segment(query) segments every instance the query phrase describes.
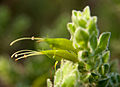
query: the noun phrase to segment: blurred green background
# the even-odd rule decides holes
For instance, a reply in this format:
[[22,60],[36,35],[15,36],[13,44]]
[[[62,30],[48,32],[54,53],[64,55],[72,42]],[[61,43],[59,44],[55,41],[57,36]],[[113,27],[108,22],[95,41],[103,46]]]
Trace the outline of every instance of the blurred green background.
[[[98,16],[98,28],[100,29],[100,33],[106,31],[110,31],[111,33],[110,47],[109,48],[111,51],[111,63],[115,66],[116,66],[120,65],[120,0],[0,0],[0,87],[46,87],[46,80],[48,77],[52,79],[54,74],[55,69],[54,68],[54,62],[56,61],[45,56],[37,56],[31,57],[27,59],[20,60],[16,62],[12,58],[11,60],[10,55],[14,53],[15,51],[23,49],[40,50],[48,49],[48,45],[44,43],[37,43],[33,41],[22,41],[18,43],[17,43],[11,47],[9,46],[10,42],[18,38],[23,37],[33,37],[31,36],[40,37],[57,37],[68,38],[69,40],[69,34],[67,30],[66,24],[71,21],[71,12],[73,9],[77,10],[81,10],[87,5],[89,5],[91,9],[91,14],[94,15]],[[118,68],[114,68],[115,71]]]

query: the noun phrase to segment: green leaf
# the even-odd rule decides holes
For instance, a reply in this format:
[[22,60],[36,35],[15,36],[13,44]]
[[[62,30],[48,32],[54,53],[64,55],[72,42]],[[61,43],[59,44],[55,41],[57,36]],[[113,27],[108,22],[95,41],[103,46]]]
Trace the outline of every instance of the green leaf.
[[111,81],[115,84],[119,83],[118,82],[117,74],[118,75],[117,73],[112,73],[110,74],[111,78]]
[[69,52],[66,50],[44,50],[46,51],[41,51],[41,53],[46,55],[51,58],[51,57],[59,61],[62,59],[70,60],[70,61],[74,62],[78,62],[78,58],[77,57],[73,52]]
[[95,73],[91,73],[92,78],[90,79],[97,80],[98,80],[99,76],[99,75]]
[[77,16],[78,20],[82,18],[82,12],[81,11],[77,11]]
[[97,35],[96,37],[95,32],[93,32],[93,33],[90,37],[90,47],[92,51],[96,51],[95,50],[97,47]]
[[104,52],[104,54],[102,56],[102,62],[104,63],[108,63],[110,56],[110,51],[108,51]]
[[108,73],[110,68],[109,64],[105,64],[103,65],[104,67],[104,73],[107,74]]
[[120,84],[120,74],[117,74],[117,79]]
[[75,87],[76,80],[76,76],[73,74],[70,75],[66,78],[63,80],[63,83],[61,87]]
[[79,72],[83,72],[83,73],[87,72],[86,65],[86,63],[82,61],[81,60],[78,64],[78,68]]
[[78,11],[74,10],[72,12],[72,22],[74,23],[75,27],[78,27],[80,25],[78,23],[77,12]]
[[97,27],[97,23],[96,25],[97,21],[97,17],[95,16],[91,18],[88,24],[87,28],[90,35],[94,32],[95,32],[95,35],[98,36],[98,32],[99,34]]
[[89,6],[86,6],[83,11],[83,17],[87,20],[91,19],[90,18],[90,10]]
[[107,79],[100,80],[98,83],[97,87],[107,87],[107,86],[109,82],[109,78],[105,78]]
[[73,24],[74,23],[69,23],[68,22],[67,27],[71,35],[71,41],[73,39],[76,28],[75,27]]
[[73,35],[75,31],[75,27],[74,27],[73,23],[69,23],[68,22],[67,27],[70,32],[72,36]]
[[79,61],[80,60],[84,59],[83,60],[87,58],[88,58],[88,53],[89,55],[88,51],[84,50],[83,51],[79,51],[78,54]]
[[47,87],[52,87],[52,81],[51,83],[50,79],[47,79]]
[[55,73],[54,82],[54,87],[78,87],[75,85],[79,84],[77,82],[79,78],[79,73],[77,69],[78,67],[78,65],[69,61],[65,60],[63,61],[62,59],[60,67]]
[[103,75],[106,75],[109,71],[110,67],[109,64],[103,64],[105,65],[101,65],[99,69],[99,73]]
[[62,71],[59,69],[58,69],[55,74],[54,79],[54,85],[56,86],[60,84],[61,84],[62,80]]
[[96,48],[96,54],[101,52],[107,49],[108,47],[110,37],[111,33],[109,32],[105,32],[101,34],[99,38],[97,50]]
[[78,28],[75,32],[75,37],[74,37],[76,44],[77,42],[78,47],[86,48],[87,46],[88,41],[89,37],[88,33],[86,32],[88,31],[84,31],[86,30],[82,28]]
[[72,43],[73,42],[67,39],[61,38],[45,38],[44,41],[48,43],[53,49],[61,49],[70,51],[74,51],[75,52],[76,51],[73,46]]
[[82,18],[78,21],[80,27],[85,28],[86,28],[87,21]]

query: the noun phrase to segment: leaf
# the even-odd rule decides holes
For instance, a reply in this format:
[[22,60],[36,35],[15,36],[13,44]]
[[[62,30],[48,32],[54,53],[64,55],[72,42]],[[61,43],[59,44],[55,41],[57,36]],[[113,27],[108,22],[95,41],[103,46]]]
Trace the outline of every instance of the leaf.
[[118,87],[120,86],[120,74],[118,73],[112,72],[111,74],[110,72],[111,81],[112,85]]
[[62,59],[70,60],[70,61],[74,62],[78,62],[78,60],[77,56],[73,53],[69,52],[66,50],[44,50],[46,51],[41,51],[41,53],[46,55],[51,58],[52,57],[57,60],[60,61]]
[[68,23],[67,26],[68,29],[71,34],[72,35],[73,35],[75,31],[75,27],[74,27],[73,23]]
[[76,29],[73,23],[68,23],[67,26],[67,28],[71,35],[71,40],[73,40],[74,34]]
[[81,11],[77,11],[77,16],[78,20],[82,18],[82,12]]
[[87,58],[88,58],[88,53],[89,55],[88,51],[84,50],[83,51],[79,51],[78,54],[79,61],[80,59],[81,61]]
[[98,32],[99,34],[97,27],[97,23],[96,25],[97,21],[97,17],[95,16],[93,17],[89,20],[89,22],[87,28],[90,35],[94,32],[95,32],[95,35],[98,36]]
[[93,78],[92,79],[98,80],[99,76],[97,73],[91,73],[91,75]]
[[104,54],[102,56],[102,62],[104,63],[108,63],[110,56],[110,51],[108,51],[104,52]]
[[78,81],[79,78],[80,80],[78,69],[77,71],[78,65],[78,64],[73,63],[69,61],[65,60],[63,61],[62,59],[60,67],[55,73],[54,80],[54,87],[78,87],[75,85],[78,85],[77,81]]
[[93,50],[91,51],[95,51],[95,50],[97,47],[97,35],[96,37],[95,32],[93,32],[93,33],[90,37],[90,42],[89,40],[90,44],[90,48]]
[[79,72],[83,72],[83,73],[87,72],[86,65],[86,63],[82,61],[81,60],[78,64],[78,68]]
[[109,78],[105,78],[107,79],[100,80],[98,83],[97,87],[107,87],[107,86],[109,82]]
[[47,79],[47,87],[52,87],[52,81],[51,83],[50,79]]
[[87,47],[87,45],[89,37],[88,33],[84,30],[86,29],[80,28],[78,28],[75,32],[75,38],[74,36],[75,40],[76,44],[77,43],[79,47],[81,46],[83,48]]
[[119,83],[120,83],[120,74],[116,74],[118,75],[116,76]]
[[78,11],[74,10],[72,12],[72,22],[74,23],[75,27],[78,27],[80,25],[78,23],[77,12]]
[[91,19],[90,18],[90,10],[89,6],[86,6],[83,11],[83,17],[87,20]]
[[62,81],[62,73],[61,69],[59,69],[55,72],[54,80],[54,84],[56,87],[59,83],[60,85]]
[[109,32],[105,32],[101,34],[99,38],[98,45],[98,46],[96,50],[96,54],[101,52],[107,49],[108,46],[111,33]]
[[64,79],[61,87],[75,87],[76,80],[76,76],[74,74],[70,74],[67,78]]
[[110,67],[109,64],[104,64],[100,66],[99,71],[100,74],[105,75],[109,72]]
[[115,73],[112,73],[110,74],[112,83],[117,84],[118,84],[118,80],[117,75],[119,74]]
[[109,64],[104,64],[104,73],[107,74],[109,72],[110,66]]
[[73,42],[67,39],[61,38],[45,38],[44,41],[46,42],[51,46],[52,46],[53,49],[61,49],[71,51],[77,52],[76,51],[73,46],[72,43]]
[[81,19],[80,18],[78,22],[80,27],[85,28],[86,28],[87,21],[82,18]]

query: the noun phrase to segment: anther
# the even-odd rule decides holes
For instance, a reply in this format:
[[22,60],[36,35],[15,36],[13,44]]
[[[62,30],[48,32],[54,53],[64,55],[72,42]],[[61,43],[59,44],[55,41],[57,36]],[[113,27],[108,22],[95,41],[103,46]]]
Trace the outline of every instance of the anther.
[[26,58],[26,55],[24,55],[24,58]]
[[31,39],[32,40],[34,40],[35,39],[33,35]]
[[15,57],[18,57],[17,53],[16,55],[15,53]]

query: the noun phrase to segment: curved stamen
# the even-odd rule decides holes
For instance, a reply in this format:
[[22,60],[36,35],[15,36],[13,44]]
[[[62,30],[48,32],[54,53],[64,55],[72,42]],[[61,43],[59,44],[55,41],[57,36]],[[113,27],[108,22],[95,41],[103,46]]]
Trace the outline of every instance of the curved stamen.
[[26,52],[24,51],[31,52],[36,52],[32,50],[21,50],[19,51],[18,51],[13,54],[12,54],[11,58],[12,58],[17,54],[21,52]]
[[33,52],[26,52],[17,54],[13,55],[17,58],[18,56],[27,55],[34,53],[35,53],[35,51]]
[[41,52],[36,52],[31,54],[25,55],[24,53],[24,56],[19,57],[15,59],[15,61],[25,58],[36,55],[40,55],[44,53]]
[[27,37],[25,38],[20,38],[15,40],[10,43],[10,47],[11,46],[15,43],[22,40],[36,40],[43,41],[44,39],[43,38],[39,38],[31,37],[32,38]]

